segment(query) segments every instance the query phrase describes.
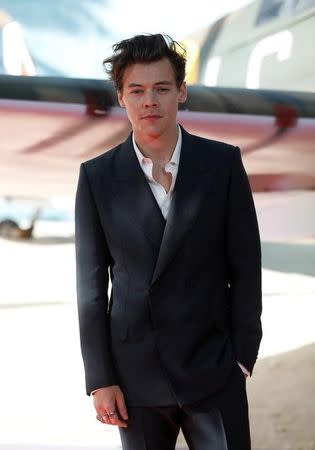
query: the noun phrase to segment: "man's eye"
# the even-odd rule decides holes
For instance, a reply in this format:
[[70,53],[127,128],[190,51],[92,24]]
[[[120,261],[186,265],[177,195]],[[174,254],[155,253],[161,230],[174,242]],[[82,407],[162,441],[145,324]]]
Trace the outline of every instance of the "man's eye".
[[136,90],[132,90],[131,93],[134,94],[139,94],[143,92],[142,90],[138,89]]
[[157,89],[159,90],[157,91],[162,92],[166,92],[170,90],[168,88],[164,88],[162,87]]

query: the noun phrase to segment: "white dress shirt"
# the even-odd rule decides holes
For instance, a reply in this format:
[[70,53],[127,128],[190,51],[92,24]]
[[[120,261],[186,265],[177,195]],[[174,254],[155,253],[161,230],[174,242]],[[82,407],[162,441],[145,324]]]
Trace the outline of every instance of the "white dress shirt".
[[169,162],[165,166],[165,171],[172,174],[172,179],[171,186],[168,192],[165,191],[164,187],[153,178],[152,169],[153,171],[153,163],[151,159],[144,156],[139,149],[136,143],[134,138],[134,134],[132,134],[133,146],[141,168],[143,171],[151,189],[154,196],[158,204],[165,219],[167,218],[173,194],[174,187],[178,171],[182,142],[182,135],[180,127],[178,125],[178,137],[176,145],[171,158]]

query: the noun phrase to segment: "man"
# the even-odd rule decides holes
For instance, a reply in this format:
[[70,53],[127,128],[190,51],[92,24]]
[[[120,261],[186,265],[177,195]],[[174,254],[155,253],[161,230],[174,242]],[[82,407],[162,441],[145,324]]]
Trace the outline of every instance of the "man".
[[[225,143],[207,140],[187,133],[176,121],[178,104],[186,101],[185,68],[185,54],[179,45],[165,35],[137,35],[114,45],[114,55],[103,62],[116,86],[120,106],[125,108],[132,127],[132,133],[121,145],[81,165],[76,200],[76,226],[77,282],[81,345],[85,368],[87,393],[92,393],[98,420],[119,427],[124,450],[173,450],[180,427],[191,450],[248,450],[250,446],[245,378],[253,370],[261,337],[261,259],[259,233],[252,196],[239,149]],[[107,295],[109,271],[112,285],[110,299]]]

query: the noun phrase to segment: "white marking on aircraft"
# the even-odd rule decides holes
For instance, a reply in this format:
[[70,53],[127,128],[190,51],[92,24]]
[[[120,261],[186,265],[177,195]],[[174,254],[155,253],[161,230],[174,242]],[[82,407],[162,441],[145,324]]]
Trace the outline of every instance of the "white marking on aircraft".
[[7,73],[13,75],[35,75],[36,71],[33,63],[28,51],[25,43],[20,25],[14,21],[7,24],[3,27],[3,63]]
[[264,58],[274,53],[276,53],[278,61],[281,62],[290,58],[291,54],[293,39],[293,35],[291,31],[287,30],[283,30],[273,35],[266,37],[257,43],[251,53],[248,64],[246,83],[246,88],[257,89],[260,87],[260,74]]

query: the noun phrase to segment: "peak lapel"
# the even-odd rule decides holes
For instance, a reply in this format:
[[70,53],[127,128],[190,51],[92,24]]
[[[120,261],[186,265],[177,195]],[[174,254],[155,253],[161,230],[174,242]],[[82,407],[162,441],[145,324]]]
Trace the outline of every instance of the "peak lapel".
[[116,186],[115,193],[117,204],[117,208],[121,208],[123,215],[131,226],[136,226],[141,228],[145,236],[159,249],[165,225],[165,220],[142,170],[133,148],[132,138],[131,134],[121,146],[117,153],[114,170]]
[[170,210],[168,215],[152,280],[152,285],[158,279],[174,256],[185,236],[193,224],[212,183],[216,169],[216,164],[210,165],[203,160],[198,159],[198,148],[196,148],[196,141],[194,137],[182,129],[182,146],[178,172],[174,188]]

